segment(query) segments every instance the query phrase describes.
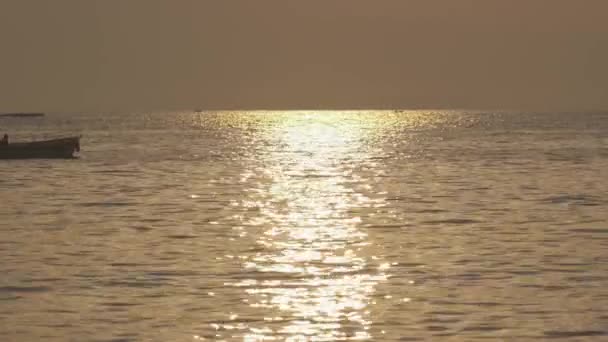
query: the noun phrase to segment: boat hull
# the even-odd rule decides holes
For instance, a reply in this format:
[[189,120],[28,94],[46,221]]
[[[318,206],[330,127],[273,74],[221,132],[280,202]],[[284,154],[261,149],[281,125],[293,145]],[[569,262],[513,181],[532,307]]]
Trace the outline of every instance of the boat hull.
[[0,159],[51,159],[61,158],[66,159],[71,158],[75,158],[74,153],[80,151],[80,137],[69,137],[71,138],[66,138],[42,141],[23,143],[12,143],[4,146],[0,145]]

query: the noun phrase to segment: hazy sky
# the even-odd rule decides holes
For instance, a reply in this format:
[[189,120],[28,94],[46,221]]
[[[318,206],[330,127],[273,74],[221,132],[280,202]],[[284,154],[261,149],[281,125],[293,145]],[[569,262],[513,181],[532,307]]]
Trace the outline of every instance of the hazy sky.
[[458,108],[537,109],[608,109],[608,0],[323,0],[30,0],[0,0],[0,111],[55,111],[208,108]]

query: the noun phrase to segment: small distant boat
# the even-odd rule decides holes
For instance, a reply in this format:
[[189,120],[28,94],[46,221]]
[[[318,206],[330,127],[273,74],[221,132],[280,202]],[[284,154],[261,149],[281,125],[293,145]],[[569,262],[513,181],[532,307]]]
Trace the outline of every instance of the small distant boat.
[[80,136],[75,137],[69,137],[49,140],[29,142],[10,143],[6,145],[0,145],[0,159],[30,159],[37,158],[41,159],[54,158],[74,158],[74,153],[80,151]]
[[194,112],[197,113],[201,113],[204,111],[201,109],[195,109]]
[[45,115],[44,113],[0,113],[0,117],[41,117]]

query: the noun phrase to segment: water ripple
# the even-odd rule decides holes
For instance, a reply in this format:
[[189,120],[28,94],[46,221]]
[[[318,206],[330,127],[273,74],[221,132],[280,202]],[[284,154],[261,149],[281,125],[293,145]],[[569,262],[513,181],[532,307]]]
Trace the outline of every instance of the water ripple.
[[0,171],[0,339],[4,341],[55,341],[350,340],[407,341],[446,340],[601,340],[606,334],[608,295],[608,215],[607,149],[608,114],[520,113],[454,111],[236,112],[83,114],[51,113],[35,125],[17,120],[2,122],[16,141],[83,131],[83,158],[69,161],[52,160],[6,161]]

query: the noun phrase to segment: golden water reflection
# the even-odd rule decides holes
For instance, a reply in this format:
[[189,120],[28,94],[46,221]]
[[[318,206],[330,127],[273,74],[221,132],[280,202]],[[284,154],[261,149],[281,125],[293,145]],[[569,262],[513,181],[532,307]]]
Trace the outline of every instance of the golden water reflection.
[[245,269],[256,275],[237,284],[250,296],[249,304],[266,312],[265,325],[251,326],[244,340],[354,340],[371,338],[369,306],[376,284],[386,279],[388,266],[368,251],[372,247],[366,232],[359,228],[363,209],[383,204],[354,191],[348,184],[358,181],[352,171],[359,159],[367,158],[361,144],[363,137],[362,127],[355,121],[345,123],[342,116],[329,113],[294,113],[272,127],[268,135],[272,148],[263,162],[264,172],[270,178],[265,201],[251,204],[260,208],[260,216],[251,224],[264,227],[256,242],[262,250],[244,262]]

